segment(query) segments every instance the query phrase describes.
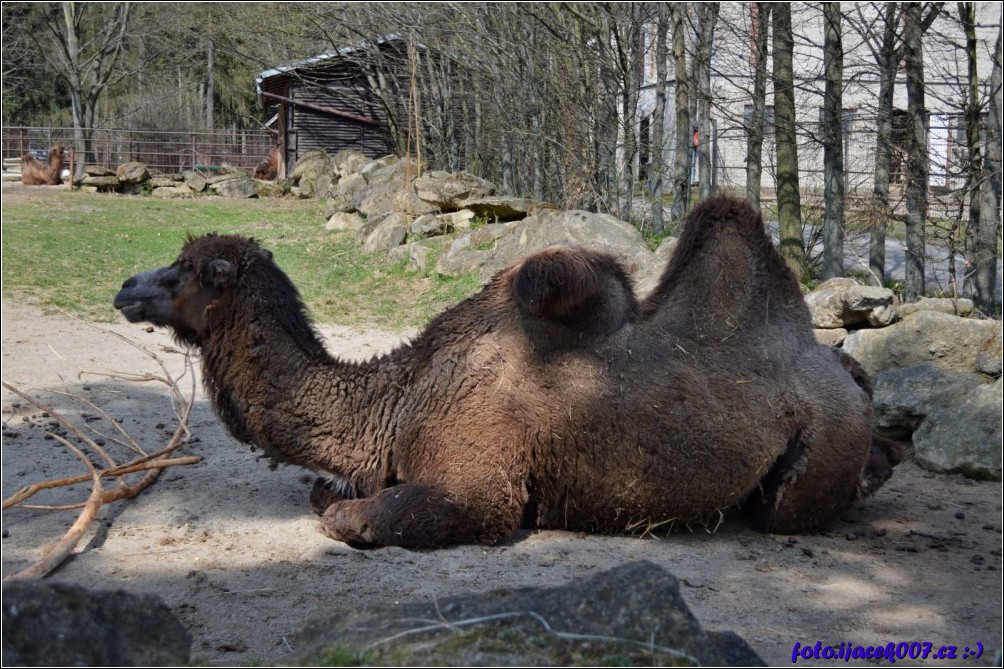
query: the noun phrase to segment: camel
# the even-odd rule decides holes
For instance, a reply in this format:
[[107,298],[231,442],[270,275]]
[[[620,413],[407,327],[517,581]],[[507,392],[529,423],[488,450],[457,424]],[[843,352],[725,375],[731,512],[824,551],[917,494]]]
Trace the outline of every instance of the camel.
[[55,146],[50,150],[47,162],[38,161],[31,153],[25,153],[22,157],[22,184],[27,185],[60,185],[62,181],[61,171],[62,173],[65,149],[61,146]]
[[854,365],[814,341],[809,313],[796,280],[766,234],[761,218],[746,202],[720,196],[697,205],[688,218],[676,252],[652,295],[639,302],[625,269],[610,255],[577,247],[551,247],[512,264],[476,294],[434,318],[417,338],[387,355],[362,363],[339,361],[326,351],[292,282],[267,251],[251,238],[212,235],[189,237],[175,263],[127,279],[113,302],[127,320],[171,328],[175,339],[200,351],[205,387],[219,416],[235,439],[258,446],[275,461],[303,466],[331,479],[319,479],[310,495],[326,535],[358,548],[393,545],[422,549],[460,543],[498,544],[521,527],[609,533],[709,526],[738,506],[765,532],[798,533],[822,529],[849,505],[886,481],[897,458],[871,441],[872,407],[868,389],[854,380]]
[[254,172],[254,178],[261,180],[275,180],[277,176],[281,150],[279,146],[273,146],[268,155],[256,168]]

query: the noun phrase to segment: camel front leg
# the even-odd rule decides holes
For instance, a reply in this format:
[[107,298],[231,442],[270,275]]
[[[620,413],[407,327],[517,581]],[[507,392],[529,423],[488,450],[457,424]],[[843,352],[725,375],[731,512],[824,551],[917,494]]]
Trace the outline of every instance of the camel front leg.
[[360,549],[394,545],[407,548],[433,548],[456,544],[472,543],[495,544],[517,529],[521,516],[521,509],[485,508],[480,504],[462,501],[456,495],[435,487],[421,484],[402,484],[384,490],[369,498],[338,501],[328,506],[322,517],[322,531],[329,537]]

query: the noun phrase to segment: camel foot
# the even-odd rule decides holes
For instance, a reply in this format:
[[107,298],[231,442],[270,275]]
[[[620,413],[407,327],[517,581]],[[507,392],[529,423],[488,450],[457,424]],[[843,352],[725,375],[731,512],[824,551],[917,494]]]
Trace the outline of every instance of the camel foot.
[[870,450],[858,489],[858,499],[863,498],[876,492],[893,474],[893,468],[903,460],[903,449],[897,442],[877,436],[873,436]]
[[317,477],[314,482],[309,497],[310,508],[317,515],[322,515],[328,507],[337,502],[358,497],[349,482],[337,477]]

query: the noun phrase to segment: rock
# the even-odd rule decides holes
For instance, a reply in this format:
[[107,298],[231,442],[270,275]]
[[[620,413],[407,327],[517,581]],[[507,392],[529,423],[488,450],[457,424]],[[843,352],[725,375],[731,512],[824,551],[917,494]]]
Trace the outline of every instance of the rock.
[[342,197],[334,196],[328,203],[324,217],[329,218],[336,213],[353,213],[357,211],[356,206],[353,202],[340,198]]
[[237,177],[211,184],[210,188],[221,196],[229,198],[243,199],[257,196],[257,189],[254,180],[245,176]]
[[465,207],[474,212],[476,216],[482,216],[495,223],[521,219],[526,217],[529,211],[536,203],[530,199],[502,196],[494,196],[466,202]]
[[36,581],[4,582],[2,612],[3,636],[2,657],[4,666],[178,666],[187,664],[190,656],[191,635],[159,598],[147,595],[140,596],[123,591],[89,591],[74,585]]
[[357,173],[362,166],[373,160],[355,149],[344,149],[337,152],[332,159],[332,164],[339,177],[344,178],[352,174]]
[[206,177],[206,182],[209,187],[219,183],[237,178],[245,175],[243,173],[230,170],[224,170],[212,174]]
[[654,287],[665,266],[649,249],[637,228],[609,214],[599,214],[582,211],[557,211],[545,209],[523,221],[519,234],[499,239],[495,249],[483,264],[480,271],[482,283],[487,283],[494,274],[519,258],[554,244],[580,245],[612,254],[623,263],[642,294]]
[[144,163],[135,161],[124,163],[117,168],[116,175],[120,183],[127,184],[138,184],[147,180],[150,175],[148,168]]
[[854,279],[841,277],[827,280],[805,296],[805,301],[811,314],[814,328],[849,328],[867,323],[881,326],[890,324],[897,314],[892,309],[895,298],[894,293],[888,289],[858,284]]
[[[621,565],[608,571],[551,588],[528,588],[384,607],[365,607],[313,623],[296,636],[303,649],[292,658],[296,664],[314,664],[332,648],[367,649],[367,656],[373,665],[432,666],[561,666],[577,655],[582,666],[598,665],[603,657],[625,658],[630,664],[675,665],[764,666],[763,660],[735,633],[705,631],[686,605],[677,578],[651,562],[643,561]],[[442,621],[422,633],[402,634],[417,627],[416,621]]]
[[203,192],[207,186],[207,181],[205,177],[197,172],[192,170],[183,172],[184,183],[194,192]]
[[116,171],[104,166],[98,165],[85,165],[82,172],[87,176],[103,177],[110,176],[116,176]]
[[511,235],[518,234],[524,226],[522,222],[501,224],[492,224],[473,229],[457,238],[437,262],[436,269],[437,273],[443,276],[462,276],[478,271],[493,253],[499,241]]
[[97,188],[99,190],[113,190],[119,187],[119,181],[117,177],[113,175],[109,176],[87,176],[82,180],[81,184],[85,186],[89,186]]
[[679,241],[677,237],[666,237],[660,244],[655,253],[660,262],[664,264],[668,263],[675,251]]
[[962,298],[958,299],[944,298],[932,298],[922,297],[918,301],[900,304],[895,307],[900,319],[920,311],[935,311],[952,315],[965,316],[971,313],[975,307],[972,300]]
[[337,188],[337,175],[326,173],[322,173],[317,176],[314,183],[314,195],[317,197],[330,197],[332,193],[332,188]]
[[966,372],[976,371],[976,357],[982,345],[999,325],[992,321],[963,318],[931,311],[920,311],[887,328],[875,329],[862,329],[850,334],[843,344],[843,350],[853,356],[873,378],[888,369],[909,367],[930,361],[945,371]]
[[358,214],[352,213],[336,212],[329,217],[324,229],[329,231],[344,230],[358,231],[363,227],[364,221]]
[[305,152],[296,163],[290,173],[291,180],[295,183],[306,178],[312,182],[320,174],[325,173],[329,174],[333,172],[332,161],[326,152],[322,149],[313,149]]
[[980,347],[977,353],[976,364],[977,371],[984,374],[995,377],[1000,377],[1002,373],[1002,326],[1000,321],[990,321],[994,324],[993,331]]
[[406,214],[399,212],[390,215],[380,222],[372,232],[368,234],[363,245],[363,252],[370,254],[380,252],[388,252],[393,248],[399,246],[404,243],[407,233],[407,226],[410,222]]
[[437,240],[418,240],[406,246],[410,268],[421,271],[425,269],[429,264],[433,256],[442,250],[441,242]]
[[189,197],[193,197],[194,195],[193,191],[185,185],[183,184],[176,186],[163,186],[154,188],[150,195],[154,197],[170,198]]
[[255,189],[258,197],[281,197],[290,194],[290,183],[288,179],[263,180],[259,179],[254,179]]
[[931,361],[920,365],[905,368],[888,370],[873,379],[875,416],[875,428],[881,434],[893,439],[909,439],[926,417],[939,408],[956,406],[964,402],[971,393],[985,384],[983,377],[971,372],[946,372]]
[[480,199],[494,195],[497,189],[495,185],[490,182],[463,171],[455,173],[451,173],[443,171],[431,171],[414,180],[413,187],[418,197],[444,210],[457,210],[463,208],[467,202]]
[[364,176],[356,173],[352,173],[345,176],[340,179],[337,184],[333,195],[337,199],[351,203],[356,210],[366,196],[368,184]]
[[815,340],[820,344],[832,347],[840,347],[848,335],[848,331],[842,328],[826,329],[822,329],[816,328],[814,331]]
[[982,385],[969,393],[959,405],[950,407],[940,407],[932,410],[913,435],[914,448],[918,464],[927,469],[941,473],[960,473],[973,478],[998,481],[1002,480],[1002,382],[999,378],[995,383]]

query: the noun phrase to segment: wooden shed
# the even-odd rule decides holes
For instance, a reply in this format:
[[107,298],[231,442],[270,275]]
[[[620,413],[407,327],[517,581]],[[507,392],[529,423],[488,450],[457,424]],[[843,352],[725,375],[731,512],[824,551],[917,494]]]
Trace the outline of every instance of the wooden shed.
[[[280,149],[281,161],[278,173],[281,178],[304,152],[321,148],[332,154],[343,149],[355,149],[369,156],[377,157],[396,152],[392,119],[388,117],[388,107],[395,110],[407,96],[407,42],[396,35],[388,35],[373,41],[354,45],[314,56],[294,64],[262,71],[255,79],[259,101],[266,109],[275,108],[275,115],[270,123],[277,134],[276,141]],[[382,98],[371,84],[379,80],[384,87]]]

